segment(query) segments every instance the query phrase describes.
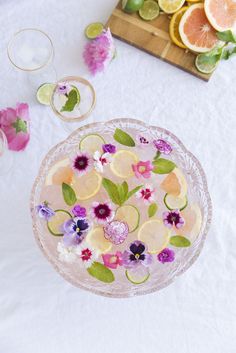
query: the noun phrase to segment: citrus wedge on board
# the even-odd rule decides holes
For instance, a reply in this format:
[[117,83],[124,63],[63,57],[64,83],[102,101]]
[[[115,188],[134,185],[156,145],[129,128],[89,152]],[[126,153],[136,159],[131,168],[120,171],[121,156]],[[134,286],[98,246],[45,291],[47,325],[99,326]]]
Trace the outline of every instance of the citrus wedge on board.
[[177,12],[183,5],[185,2],[185,0],[159,0],[158,2],[160,7],[165,13],[170,14]]
[[104,254],[110,251],[112,247],[112,243],[105,238],[104,235],[104,231],[102,227],[96,227],[89,232],[86,237],[86,242],[100,254]]
[[86,200],[96,195],[100,189],[101,188],[102,178],[97,172],[93,170],[89,173],[85,174],[80,177],[78,177],[75,175],[73,175],[71,185],[74,190],[76,194],[76,198],[79,200]]
[[73,172],[70,165],[70,160],[67,158],[64,159],[54,164],[47,175],[45,184],[48,185],[60,185],[63,183],[70,184],[72,180],[73,174]]
[[135,174],[134,173],[132,169],[132,165],[138,163],[138,156],[134,153],[130,151],[126,150],[119,150],[118,152],[114,154],[110,167],[113,173],[117,176],[126,179],[131,177]]
[[207,52],[214,48],[220,42],[217,37],[215,29],[211,25],[206,16],[203,3],[198,3],[189,7],[183,15],[180,21],[179,30],[180,36],[185,46],[191,50],[195,52],[202,53]]
[[47,222],[47,226],[50,233],[55,236],[63,236],[62,227],[63,224],[68,220],[72,218],[71,214],[68,211],[64,210],[55,210],[55,215],[51,217],[51,219]]
[[188,6],[184,6],[177,12],[172,16],[169,27],[169,33],[172,40],[178,47],[185,49],[186,47],[182,41],[182,40],[179,33],[179,24],[182,17],[188,8]]
[[140,228],[138,234],[138,239],[146,244],[148,248],[148,252],[153,254],[161,252],[168,244],[169,242],[170,232],[168,228],[164,226],[163,222],[161,220],[155,219],[154,220],[150,220],[145,222]]
[[131,233],[135,231],[138,228],[140,219],[140,214],[138,210],[135,206],[131,205],[123,205],[116,210],[116,214],[115,217],[116,219],[127,223],[129,228],[129,233]]
[[204,5],[206,15],[208,19],[211,24],[217,31],[221,32],[229,29],[233,29],[235,27],[236,23],[236,2],[233,0],[205,0]]
[[102,151],[102,145],[105,144],[105,141],[102,136],[101,136],[97,134],[89,134],[91,135],[87,135],[81,139],[79,146],[80,150],[82,151],[86,151],[86,152],[91,154],[92,155],[97,151],[103,152]]
[[160,186],[165,192],[176,197],[182,198],[186,196],[187,192],[187,183],[184,175],[180,169],[179,168],[175,168],[171,173],[167,175],[165,179],[162,182]]

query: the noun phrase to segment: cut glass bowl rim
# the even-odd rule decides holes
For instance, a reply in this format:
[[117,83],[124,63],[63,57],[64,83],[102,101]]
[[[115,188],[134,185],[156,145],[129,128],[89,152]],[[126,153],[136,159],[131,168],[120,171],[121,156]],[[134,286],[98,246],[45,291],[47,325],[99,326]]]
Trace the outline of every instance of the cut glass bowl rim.
[[[68,282],[77,287],[101,296],[113,298],[126,298],[148,294],[156,292],[168,286],[175,281],[175,279],[187,271],[195,262],[199,256],[205,243],[206,237],[210,227],[212,219],[212,203],[208,188],[206,176],[200,162],[183,144],[173,133],[163,128],[151,124],[145,123],[141,120],[130,118],[116,118],[106,121],[96,122],[84,125],[80,127],[67,137],[67,138],[56,145],[48,152],[41,163],[38,174],[32,188],[30,200],[30,207],[33,225],[33,232],[37,243],[44,255],[52,265],[57,272]],[[147,289],[142,289],[123,293],[115,293],[109,292],[77,283],[73,278],[63,271],[62,267],[59,267],[49,255],[44,248],[40,238],[39,232],[36,226],[36,222],[37,220],[35,210],[35,203],[34,201],[36,189],[39,181],[42,176],[46,163],[58,148],[70,140],[80,132],[92,128],[96,128],[96,126],[106,125],[109,124],[114,125],[114,127],[121,127],[115,125],[126,124],[135,124],[147,129],[153,129],[171,137],[175,142],[188,156],[195,164],[197,167],[203,183],[203,188],[206,199],[208,214],[207,219],[200,243],[195,253],[175,275],[160,286],[157,285]]]

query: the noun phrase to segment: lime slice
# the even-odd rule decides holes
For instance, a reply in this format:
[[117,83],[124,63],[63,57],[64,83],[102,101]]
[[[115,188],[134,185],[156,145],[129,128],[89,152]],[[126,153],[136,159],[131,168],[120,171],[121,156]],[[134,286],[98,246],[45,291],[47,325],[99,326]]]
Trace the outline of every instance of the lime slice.
[[125,12],[129,13],[133,13],[137,11],[143,6],[144,0],[122,0],[122,8]]
[[101,188],[102,178],[97,172],[93,170],[93,171],[78,178],[75,174],[72,179],[71,185],[75,192],[78,200],[86,200],[96,195],[100,189]]
[[143,224],[140,229],[138,233],[138,239],[145,243],[146,244],[148,248],[148,252],[152,254],[155,254],[160,252],[168,245],[169,241],[170,232],[168,228],[164,226],[163,222],[160,220],[156,219],[154,220],[150,220],[144,223]]
[[53,92],[55,88],[55,84],[51,83],[44,83],[39,87],[37,91],[36,96],[37,99],[40,104],[49,106],[50,104],[51,99]]
[[147,21],[153,20],[159,16],[160,11],[159,6],[157,2],[152,0],[146,0],[143,5],[139,11],[139,14],[141,18]]
[[132,177],[134,174],[132,167],[133,164],[137,164],[138,160],[138,156],[134,153],[126,150],[121,150],[114,154],[110,167],[113,173],[117,176],[126,179]]
[[126,205],[119,207],[116,211],[116,219],[123,221],[127,223],[129,228],[129,233],[131,233],[135,231],[139,226],[140,216],[140,214],[138,210],[135,206],[131,205]]
[[104,28],[103,24],[98,22],[94,23],[92,23],[87,26],[85,30],[85,34],[88,39],[94,39],[99,36],[102,32]]
[[81,141],[80,140],[79,148],[81,151],[85,151],[93,155],[96,151],[98,151],[102,152],[102,145],[105,144],[105,141],[102,136],[101,136],[97,134],[91,134],[89,135],[85,135],[87,136],[83,137]]
[[145,267],[141,265],[133,269],[130,269],[126,270],[126,276],[129,281],[134,284],[141,284],[145,282],[149,279],[150,275],[148,268]]
[[50,233],[55,236],[63,236],[63,235],[61,228],[62,224],[73,217],[71,215],[68,211],[59,209],[60,210],[55,210],[55,215],[47,222],[47,226]]
[[183,197],[184,198],[174,196],[170,194],[166,194],[164,198],[164,202],[166,206],[169,210],[175,210],[177,209],[181,211],[185,209],[186,208],[188,203],[187,196]]
[[108,252],[110,251],[112,247],[112,243],[104,237],[104,232],[103,228],[99,227],[96,227],[89,232],[86,237],[86,242],[94,248],[99,254],[103,254]]
[[205,59],[206,56],[203,54],[198,54],[195,61],[195,65],[198,71],[205,74],[209,74],[213,72],[216,68],[218,64],[219,63],[210,64],[212,63],[207,63]]

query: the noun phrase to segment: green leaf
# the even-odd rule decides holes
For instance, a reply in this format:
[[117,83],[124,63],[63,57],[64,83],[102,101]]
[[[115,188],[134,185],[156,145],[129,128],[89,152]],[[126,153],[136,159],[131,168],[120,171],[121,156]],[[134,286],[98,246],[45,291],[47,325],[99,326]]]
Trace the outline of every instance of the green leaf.
[[62,191],[64,199],[65,203],[70,206],[74,205],[77,200],[76,195],[72,187],[69,185],[65,183],[63,183],[62,186]]
[[155,154],[154,161],[155,161],[160,157],[161,153],[160,151],[157,151],[156,156]]
[[111,200],[114,204],[120,205],[121,202],[119,192],[117,185],[110,180],[106,178],[103,178],[102,184],[105,189],[107,192]]
[[227,60],[232,56],[236,54],[236,45],[235,47],[227,49],[224,49],[221,57],[222,60]]
[[74,89],[73,89],[69,92],[68,97],[68,98],[64,106],[62,107],[61,112],[65,112],[65,111],[69,112],[73,111],[73,110],[75,106],[78,102],[78,95],[76,90]]
[[124,181],[121,185],[117,185],[119,196],[120,201],[120,205],[122,205],[126,200],[128,192],[128,185],[126,181]]
[[16,133],[22,132],[27,133],[27,122],[18,117],[16,121],[13,124],[12,122],[12,127],[14,127],[16,131]]
[[122,130],[117,128],[115,131],[114,136],[113,136],[116,141],[121,144],[126,146],[133,147],[135,146],[135,143],[132,137],[128,134]]
[[158,209],[158,207],[156,203],[152,203],[149,207],[148,210],[148,214],[149,218],[153,217],[156,213]]
[[219,40],[220,39],[222,41],[229,43],[229,42],[232,43],[236,43],[236,35],[230,30],[225,30],[227,31],[219,32],[216,33]]
[[127,196],[126,201],[131,197],[144,186],[142,185],[140,185],[138,186],[129,192],[128,192]]
[[171,161],[166,159],[160,158],[158,159],[153,161],[153,167],[154,165],[153,173],[158,174],[167,174],[171,172],[177,166]]
[[214,66],[221,60],[222,53],[223,51],[223,47],[215,47],[210,51],[206,53],[198,55],[198,61],[203,65],[208,65],[213,67]]
[[179,247],[188,247],[192,244],[191,243],[188,239],[183,236],[179,235],[175,235],[177,236],[172,236],[170,239],[170,243],[172,246]]
[[103,263],[95,262],[87,269],[87,270],[90,275],[101,281],[105,283],[112,283],[115,279],[113,272],[102,264]]
[[125,180],[122,184],[123,191],[124,195],[127,195],[128,193],[128,185],[126,181]]

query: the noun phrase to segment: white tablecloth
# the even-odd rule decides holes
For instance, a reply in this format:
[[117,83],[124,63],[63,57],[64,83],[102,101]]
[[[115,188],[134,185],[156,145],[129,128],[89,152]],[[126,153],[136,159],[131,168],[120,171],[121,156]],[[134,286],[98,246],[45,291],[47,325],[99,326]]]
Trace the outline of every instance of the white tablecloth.
[[[122,352],[159,353],[235,353],[236,347],[236,216],[235,210],[236,174],[236,69],[236,59],[221,64],[208,84],[126,44],[116,40],[118,55],[106,72],[92,79],[82,61],[82,52],[85,41],[83,30],[88,23],[96,21],[106,22],[117,0],[37,0],[0,0],[0,70],[1,84],[0,107],[13,106],[18,100],[30,103],[31,121],[31,140],[25,152],[14,154],[14,169],[8,176],[0,179],[0,353],[62,353],[81,352],[118,353]],[[30,191],[41,161],[49,149],[68,135],[68,129],[50,110],[36,103],[24,75],[9,64],[6,54],[6,45],[13,32],[24,27],[38,27],[44,30],[52,37],[56,51],[55,63],[59,76],[74,74],[83,76],[91,80],[97,91],[97,106],[87,122],[107,120],[116,117],[134,117],[167,128],[176,134],[201,162],[207,175],[213,206],[213,222],[203,251],[196,263],[173,284],[158,293],[130,299],[110,299],[97,296],[73,287],[57,274],[46,260],[37,246],[33,236],[29,206]]]

